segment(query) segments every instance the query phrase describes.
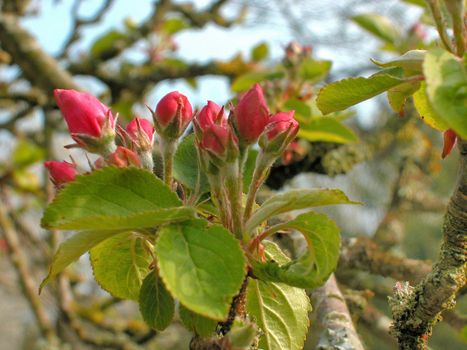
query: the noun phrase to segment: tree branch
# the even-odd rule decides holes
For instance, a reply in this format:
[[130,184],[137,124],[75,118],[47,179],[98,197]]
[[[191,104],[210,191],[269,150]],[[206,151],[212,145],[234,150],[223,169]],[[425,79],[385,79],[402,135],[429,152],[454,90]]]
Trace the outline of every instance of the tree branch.
[[25,77],[34,85],[42,89],[47,93],[51,93],[56,88],[60,88],[77,89],[78,87],[73,80],[72,76],[59,65],[58,62],[45,52],[38,44],[35,38],[28,31],[21,27],[17,17],[15,15],[0,13],[0,40],[2,44],[2,48],[6,51],[13,57],[14,61],[21,69]]
[[43,336],[52,342],[56,340],[55,333],[52,324],[40,299],[37,292],[37,284],[33,279],[29,271],[30,270],[27,259],[21,247],[17,234],[11,221],[8,215],[4,204],[5,200],[2,200],[3,204],[0,207],[0,227],[8,247],[8,255],[17,272],[20,281],[23,288],[23,292],[30,305],[38,324],[40,330]]
[[72,17],[73,27],[68,38],[67,39],[64,44],[60,54],[59,53],[58,58],[62,58],[67,56],[68,49],[72,46],[72,44],[81,38],[81,30],[83,26],[94,24],[99,22],[108,10],[113,4],[114,0],[105,0],[102,5],[98,10],[92,17],[86,19],[79,17],[79,10],[82,0],[75,0],[74,4],[71,11]]
[[340,349],[357,350],[363,350],[364,348],[355,329],[348,309],[343,296],[337,284],[333,273],[326,283],[321,287],[315,290],[312,295],[315,300],[314,304],[319,322],[324,328],[320,336],[318,344],[316,348],[319,350],[336,350]]
[[433,325],[439,321],[441,312],[454,306],[456,293],[466,284],[467,239],[467,141],[459,140],[460,164],[458,183],[448,205],[444,221],[443,230],[444,241],[441,247],[440,256],[432,271],[420,284],[415,287],[399,283],[395,285],[394,295],[390,300],[394,320],[393,327],[393,333],[398,339],[400,350],[427,349],[427,340],[431,333]]
[[381,250],[379,246],[370,239],[365,237],[357,237],[359,238],[343,239],[339,264],[339,269],[355,269],[386,277],[391,277],[397,280],[404,280],[416,283],[422,280],[427,274],[431,272],[431,264],[427,261],[418,260],[399,257],[393,254]]

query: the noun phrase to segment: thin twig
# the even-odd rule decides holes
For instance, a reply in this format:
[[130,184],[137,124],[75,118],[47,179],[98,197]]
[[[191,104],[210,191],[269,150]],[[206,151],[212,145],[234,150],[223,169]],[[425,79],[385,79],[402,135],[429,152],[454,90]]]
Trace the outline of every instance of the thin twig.
[[40,299],[37,292],[37,283],[30,274],[30,270],[26,256],[23,251],[13,224],[6,210],[5,201],[2,200],[3,203],[0,207],[0,227],[8,247],[8,255],[17,272],[20,281],[23,288],[23,292],[29,303],[39,326],[39,328],[43,336],[52,342],[56,340],[56,336],[52,324]]
[[76,0],[71,8],[72,20],[73,25],[69,36],[63,45],[61,52],[58,56],[59,59],[67,56],[69,48],[71,47],[71,45],[81,38],[81,31],[83,28],[85,26],[98,23],[106,13],[108,9],[112,6],[114,0],[105,0],[103,4],[97,11],[94,15],[89,18],[85,19],[79,16],[79,9],[81,5],[83,0]]

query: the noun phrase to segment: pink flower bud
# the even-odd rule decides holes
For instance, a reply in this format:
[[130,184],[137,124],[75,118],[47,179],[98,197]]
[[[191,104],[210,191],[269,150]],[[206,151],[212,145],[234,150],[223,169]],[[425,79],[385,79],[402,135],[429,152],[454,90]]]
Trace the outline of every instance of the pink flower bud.
[[280,112],[272,116],[269,120],[264,132],[261,136],[259,143],[261,148],[266,152],[271,153],[278,156],[284,151],[289,144],[297,135],[299,128],[299,123],[293,118],[295,111],[290,111],[288,112]]
[[208,150],[218,156],[224,155],[227,148],[230,136],[230,130],[225,126],[218,125],[216,124],[212,124],[205,129],[203,133],[201,143],[200,145],[202,149]]
[[224,125],[226,124],[226,120],[224,116],[223,108],[222,108],[212,101],[208,101],[206,106],[204,106],[197,116],[196,120],[198,124],[203,130],[207,128],[214,123]]
[[270,113],[264,97],[263,92],[259,84],[255,84],[250,90],[240,97],[238,105],[236,106],[233,114],[234,122],[240,140],[248,144],[252,144],[256,142],[263,131],[268,122]]
[[79,134],[97,138],[102,137],[102,128],[107,122],[112,129],[115,127],[115,120],[111,113],[109,108],[92,95],[84,92],[80,92],[72,90],[55,89],[54,94],[58,106],[62,112],[71,134],[75,141],[81,144],[81,141],[74,135]]
[[108,157],[107,161],[109,165],[113,165],[121,168],[130,166],[141,167],[141,163],[139,158],[137,154],[131,150],[122,146],[118,146],[116,150]]
[[154,135],[154,129],[151,123],[147,119],[139,118],[135,118],[127,125],[126,130],[128,134],[132,141],[140,144],[143,138],[147,143],[152,144]]
[[[193,117],[192,107],[187,98],[187,97],[177,91],[173,91],[164,96],[159,102],[153,115],[156,125],[156,126],[160,128],[162,133],[175,138],[179,137],[183,132]],[[166,129],[170,129],[174,129],[165,132]]]
[[58,161],[46,161],[44,164],[48,170],[52,181],[57,187],[61,187],[66,183],[71,182],[75,180],[77,174],[76,165],[65,161],[62,162]]
[[280,112],[274,115],[269,119],[269,123],[266,127],[266,133],[268,140],[272,140],[277,136],[285,133],[289,136],[290,135],[293,139],[298,132],[299,128],[299,123],[293,118],[295,111],[289,111],[287,112]]

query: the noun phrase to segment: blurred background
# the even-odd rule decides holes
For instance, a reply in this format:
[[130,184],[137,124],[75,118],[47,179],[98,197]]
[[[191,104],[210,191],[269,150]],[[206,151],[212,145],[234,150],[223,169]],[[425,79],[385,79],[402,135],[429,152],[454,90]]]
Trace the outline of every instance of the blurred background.
[[[187,95],[195,108],[201,108],[208,99],[226,105],[257,81],[264,86],[272,110],[295,109],[301,124],[300,135],[272,171],[262,195],[288,188],[339,187],[351,198],[363,202],[361,206],[326,210],[339,224],[344,238],[341,260],[336,276],[367,349],[396,349],[395,340],[389,335],[390,315],[387,299],[396,280],[419,281],[429,270],[439,251],[443,213],[456,179],[457,153],[441,161],[442,135],[421,123],[409,100],[401,107],[390,106],[384,95],[360,104],[352,110],[323,117],[315,106],[316,92],[327,83],[346,77],[373,74],[379,68],[369,60],[385,61],[412,49],[433,47],[436,36],[422,0],[397,1],[343,0],[336,2],[317,0],[202,0],[198,1],[170,0],[1,0],[0,8],[0,349],[48,349],[49,334],[58,334],[68,349],[186,349],[192,335],[177,323],[160,334],[148,329],[140,318],[136,303],[114,299],[94,283],[87,256],[68,269],[64,278],[38,296],[37,287],[46,273],[52,254],[63,237],[58,232],[45,232],[39,224],[43,208],[55,193],[42,164],[45,159],[75,159],[83,172],[90,170],[81,150],[63,148],[72,141],[52,98],[53,88],[74,88],[92,92],[119,114],[123,124],[136,116],[151,118],[145,104],[153,108],[168,91],[177,90]],[[456,306],[434,330],[429,347],[434,350],[467,348],[465,287]],[[292,251],[300,245],[299,239],[278,236],[276,240]],[[314,349],[318,330],[313,319],[305,349]],[[397,268],[405,263],[412,267],[412,274],[403,274],[411,269]]]

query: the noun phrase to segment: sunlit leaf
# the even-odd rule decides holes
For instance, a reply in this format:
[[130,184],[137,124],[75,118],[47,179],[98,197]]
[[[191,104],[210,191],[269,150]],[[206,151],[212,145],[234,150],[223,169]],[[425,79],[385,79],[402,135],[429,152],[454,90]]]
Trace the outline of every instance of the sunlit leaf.
[[266,220],[277,215],[294,210],[338,204],[359,204],[350,200],[342,191],[335,189],[301,189],[299,190],[293,190],[273,196],[265,201],[258,210],[255,211],[246,224],[246,231],[250,232],[257,226]]
[[299,216],[283,225],[283,229],[293,229],[302,233],[307,243],[307,249],[305,253],[296,259],[284,264],[272,259],[265,263],[259,262],[254,262],[253,265],[254,274],[260,279],[268,281],[285,283],[294,287],[307,288],[315,288],[321,286],[335,269],[339,258],[340,244],[340,240],[339,229],[336,224],[325,215],[312,212],[299,215]]
[[166,225],[159,230],[155,250],[160,275],[170,293],[186,307],[192,311],[216,320],[224,320],[227,316],[232,299],[238,292],[245,276],[245,258],[239,243],[229,231],[218,225],[207,226],[207,222],[203,220],[193,220],[185,223]]
[[378,73],[367,78],[361,77],[344,79],[327,85],[320,90],[317,100],[317,104],[322,113],[326,114],[337,111],[340,111],[380,94],[405,82],[405,80],[392,75],[382,73]]
[[462,61],[452,54],[442,49],[434,49],[427,53],[423,67],[426,80],[426,93],[429,100],[436,113],[440,117],[462,138],[467,138],[467,70]]
[[357,15],[350,18],[358,25],[378,38],[388,43],[394,44],[398,40],[400,39],[400,33],[398,27],[388,18],[384,16],[375,13],[365,14]]
[[[253,318],[264,334],[260,337],[259,348],[266,350],[299,350],[303,349],[304,344],[309,324],[308,314],[311,310],[310,300],[303,289],[293,287],[280,283],[274,283],[254,279],[250,279],[248,284],[247,295],[247,310],[249,315]],[[265,242],[265,253],[268,258],[283,264],[287,263],[289,259],[284,255],[276,245],[270,242]]]
[[358,139],[354,132],[348,127],[333,117],[314,117],[306,123],[300,123],[300,127],[298,136],[313,142],[318,141],[341,143],[349,143],[356,142]]
[[181,202],[175,193],[159,179],[149,172],[145,170],[132,167],[126,168],[107,167],[101,170],[97,170],[88,175],[79,176],[60,191],[54,200],[45,211],[42,221],[42,226],[46,228],[92,230],[100,229],[104,230],[113,229],[133,229],[151,227],[164,223],[189,219],[194,217],[194,209],[181,206]]
[[115,235],[92,248],[90,252],[90,258],[95,280],[102,288],[117,298],[137,300],[139,299],[140,290],[143,280],[149,272],[149,267],[152,261],[151,257],[147,250],[143,245],[143,240],[139,238],[130,232],[126,232]]

